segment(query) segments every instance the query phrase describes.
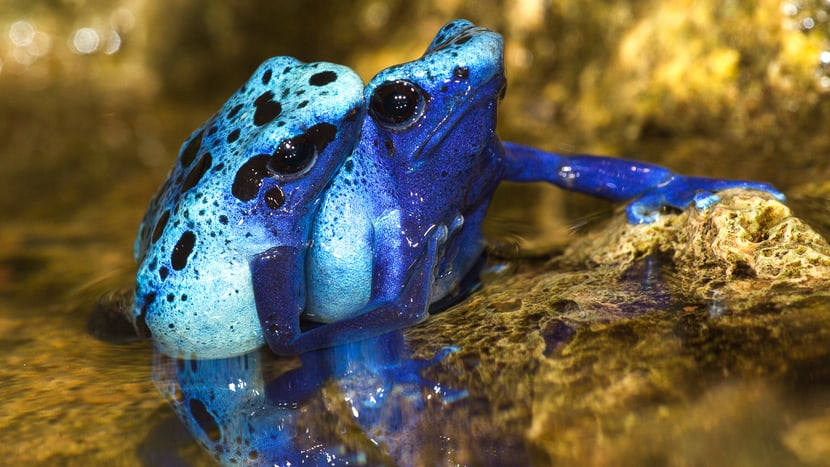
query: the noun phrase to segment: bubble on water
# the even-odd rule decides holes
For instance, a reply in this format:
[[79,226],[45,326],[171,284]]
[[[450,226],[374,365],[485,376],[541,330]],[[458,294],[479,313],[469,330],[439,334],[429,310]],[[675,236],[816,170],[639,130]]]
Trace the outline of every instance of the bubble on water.
[[113,12],[110,17],[110,25],[114,30],[122,32],[130,31],[135,25],[135,15],[127,8],[122,7]]
[[25,47],[29,45],[33,42],[35,35],[35,29],[29,22],[23,21],[16,21],[11,26],[8,34],[11,41],[16,47]]
[[364,10],[364,23],[372,29],[379,29],[387,24],[391,13],[389,5],[383,2],[373,2]]
[[47,34],[40,31],[36,31],[32,41],[26,48],[28,53],[36,57],[41,57],[46,55],[49,51],[51,47],[51,37]]
[[104,53],[109,54],[113,54],[119,51],[121,47],[122,41],[120,36],[117,31],[113,30],[108,35],[104,49]]
[[98,49],[100,42],[100,37],[97,31],[91,28],[80,28],[73,34],[71,42],[72,49],[79,54],[90,54],[94,52]]
[[11,55],[17,63],[23,65],[27,67],[35,61],[36,57],[27,52],[25,48],[19,47],[12,51]]
[[798,13],[799,9],[797,4],[790,2],[785,2],[781,4],[781,11],[783,15],[790,16],[794,16]]

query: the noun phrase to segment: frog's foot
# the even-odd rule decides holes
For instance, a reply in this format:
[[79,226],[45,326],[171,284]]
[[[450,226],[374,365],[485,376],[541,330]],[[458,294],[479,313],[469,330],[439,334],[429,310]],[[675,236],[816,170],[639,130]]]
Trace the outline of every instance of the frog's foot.
[[[424,408],[424,404],[429,400],[437,400],[444,405],[452,404],[468,397],[469,393],[466,389],[456,389],[445,386],[433,379],[422,374],[424,370],[440,363],[450,355],[461,350],[456,346],[445,346],[438,350],[432,358],[426,359],[414,359],[405,354],[395,355],[388,361],[372,361],[373,372],[381,376],[381,380],[385,381],[387,394],[392,393],[392,387],[397,386],[401,392],[420,409]],[[404,341],[401,333],[391,333],[376,339],[380,341],[397,340],[401,346]]]
[[429,389],[439,396],[444,403],[449,403],[464,398],[467,394],[467,390],[453,390],[441,387],[441,385],[421,375],[422,370],[436,365],[441,362],[450,355],[461,350],[459,346],[445,346],[436,352],[432,358],[424,360],[422,359],[409,359],[403,358],[395,362],[395,364],[387,366],[385,370],[390,380],[400,383],[405,382],[416,384],[422,388]]
[[[455,346],[442,347],[431,359],[411,359],[401,331],[393,331],[373,338],[309,352],[300,355],[302,366],[282,374],[267,384],[266,393],[269,400],[278,407],[296,409],[320,391],[325,382],[334,379],[355,392],[354,403],[360,405],[359,412],[363,413],[365,408],[378,406],[383,401],[377,398],[379,387],[382,394],[391,394],[395,385],[413,401],[417,401],[416,406],[421,407],[427,398],[438,397],[442,404],[449,404],[462,399],[468,395],[468,391],[449,388],[422,375],[422,371],[441,362],[449,355],[461,349]],[[364,385],[379,385],[370,388]]]
[[[431,388],[434,394],[438,396],[443,404],[451,404],[467,397],[470,393],[465,389],[454,389],[442,386],[440,383],[431,381],[421,376],[421,384],[426,386],[426,383],[431,383]],[[423,363],[423,368],[435,365],[451,354],[462,350],[457,346],[446,346],[437,352],[433,358]]]
[[716,193],[728,189],[737,188],[762,191],[770,194],[780,201],[785,201],[785,195],[770,184],[758,182],[674,175],[669,180],[646,192],[627,206],[626,213],[628,222],[632,224],[654,223],[666,208],[671,208],[683,210],[692,205],[701,210],[705,210],[718,203],[721,198]]

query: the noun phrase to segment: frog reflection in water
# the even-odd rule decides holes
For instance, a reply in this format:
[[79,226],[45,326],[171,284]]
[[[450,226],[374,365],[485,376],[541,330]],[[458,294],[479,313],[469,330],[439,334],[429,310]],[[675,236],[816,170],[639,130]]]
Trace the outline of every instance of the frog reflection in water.
[[460,19],[443,26],[421,59],[384,69],[364,88],[350,70],[332,64],[303,64],[284,57],[268,60],[227,104],[185,143],[175,167],[148,210],[135,247],[139,266],[134,312],[136,327],[151,334],[165,353],[178,356],[221,357],[245,353],[266,342],[276,354],[294,354],[373,336],[426,320],[431,304],[437,306],[465,292],[464,279],[474,272],[484,250],[481,224],[493,192],[500,181],[546,181],[567,189],[617,201],[633,200],[625,210],[631,223],[653,222],[663,207],[685,208],[694,203],[703,208],[717,201],[716,191],[736,187],[764,190],[784,199],[776,189],[763,183],[680,176],[660,166],[608,157],[559,155],[499,140],[495,132],[498,103],[505,93],[502,37],[496,33]]
[[[466,397],[466,392],[449,388],[420,376],[421,370],[434,364],[456,349],[448,347],[429,360],[412,359],[401,331],[393,331],[377,337],[300,354],[301,366],[296,367],[293,359],[275,359],[260,351],[224,359],[194,360],[170,359],[157,352],[153,367],[153,380],[195,440],[221,465],[417,465],[412,452],[425,449],[434,456],[441,452],[449,464],[457,455],[447,405]],[[169,433],[161,430],[147,443],[148,465],[160,464],[159,457],[175,457],[168,444],[157,441],[171,438]],[[427,434],[418,429],[428,423],[432,428]],[[325,381],[333,381],[324,392],[321,388]],[[431,457],[429,462],[439,464],[438,459]]]

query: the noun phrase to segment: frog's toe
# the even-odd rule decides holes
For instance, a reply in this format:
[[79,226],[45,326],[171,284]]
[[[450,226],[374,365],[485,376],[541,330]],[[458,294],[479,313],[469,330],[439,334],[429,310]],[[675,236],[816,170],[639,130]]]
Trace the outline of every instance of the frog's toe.
[[[696,178],[698,190],[694,195],[692,200],[698,209],[706,209],[720,201],[720,197],[715,193],[729,189],[738,189],[762,191],[771,195],[781,202],[786,202],[786,196],[771,184],[761,182],[745,181],[739,181],[715,179]],[[696,184],[690,184],[691,187]]]
[[626,216],[629,224],[649,224],[655,222],[658,218],[663,204],[653,197],[645,196],[630,203],[626,208]]
[[705,210],[713,206],[721,201],[721,197],[714,193],[707,191],[702,191],[695,194],[693,198],[693,203],[695,207],[699,210]]
[[453,353],[460,352],[461,348],[457,346],[446,346],[439,350],[436,354],[432,359],[428,361],[428,365],[425,366],[430,366],[438,363],[445,359],[448,356]]
[[692,201],[697,205],[700,199],[704,204],[704,209],[718,202],[718,200],[709,200],[709,204],[705,204],[706,197],[716,197],[715,193],[729,189],[738,189],[762,191],[771,195],[780,201],[784,202],[786,198],[784,194],[772,185],[767,183],[741,180],[718,179],[714,178],[698,177],[678,177],[681,183],[682,189],[677,190],[679,201],[687,190],[695,189],[696,191]]
[[412,372],[416,375],[419,385],[423,388],[427,388],[440,398],[440,401],[444,404],[451,404],[467,397],[470,393],[465,389],[456,389],[442,385],[441,383],[431,380],[420,375],[420,370],[426,368],[433,366],[441,362],[450,355],[461,350],[459,346],[445,346],[437,352],[432,359],[421,361],[413,361],[418,370]]
[[785,194],[777,189],[773,186],[769,184],[765,183],[751,183],[747,188],[753,189],[766,192],[774,196],[777,200],[782,202],[786,202],[786,198]]

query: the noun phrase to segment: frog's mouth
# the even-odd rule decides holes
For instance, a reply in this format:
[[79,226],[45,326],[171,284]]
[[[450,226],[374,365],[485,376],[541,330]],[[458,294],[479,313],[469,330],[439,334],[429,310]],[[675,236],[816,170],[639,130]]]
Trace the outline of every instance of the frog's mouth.
[[[415,147],[413,160],[422,160],[422,154],[431,154],[438,146],[444,142],[454,127],[465,120],[471,112],[493,100],[493,105],[497,105],[497,101],[501,99],[504,94],[506,80],[503,71],[495,74],[481,85],[475,86],[468,83],[464,92],[452,98],[452,103],[444,114],[444,118],[437,123],[427,134],[422,143]],[[483,139],[482,144],[495,136],[495,113],[492,124],[492,134]]]

